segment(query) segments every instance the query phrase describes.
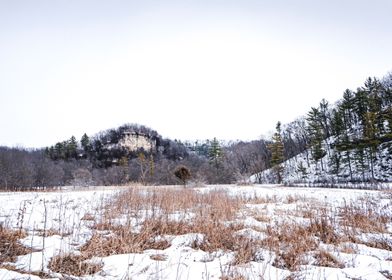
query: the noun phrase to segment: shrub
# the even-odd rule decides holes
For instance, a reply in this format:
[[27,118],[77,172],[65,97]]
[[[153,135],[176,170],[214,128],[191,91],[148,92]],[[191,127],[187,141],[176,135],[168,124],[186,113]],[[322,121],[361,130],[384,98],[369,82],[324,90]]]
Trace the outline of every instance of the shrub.
[[180,167],[177,167],[174,173],[174,174],[177,178],[181,180],[185,188],[186,185],[186,182],[191,178],[191,174],[189,169],[187,167],[183,166],[178,166]]

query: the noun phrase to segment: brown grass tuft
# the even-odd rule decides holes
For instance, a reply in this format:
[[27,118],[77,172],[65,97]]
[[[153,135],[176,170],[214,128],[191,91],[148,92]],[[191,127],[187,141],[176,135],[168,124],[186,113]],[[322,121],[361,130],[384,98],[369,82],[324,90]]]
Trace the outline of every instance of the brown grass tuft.
[[283,224],[271,226],[267,228],[268,237],[262,241],[263,247],[265,247],[271,251],[276,253],[276,258],[273,265],[279,268],[288,269],[292,271],[297,269],[299,265],[305,264],[304,259],[305,253],[315,250],[318,246],[318,245],[314,237],[307,227],[295,224],[283,223]]
[[361,242],[364,244],[369,247],[391,251],[392,251],[392,240],[385,238],[381,238],[383,239],[376,239],[364,242]]
[[95,221],[95,217],[91,214],[90,213],[86,213],[81,219],[81,220],[88,221]]
[[12,230],[4,227],[0,224],[0,264],[4,262],[14,262],[17,256],[28,254],[32,251],[19,243],[19,239],[23,238],[27,236],[24,231],[16,230]]
[[178,222],[165,219],[162,219],[157,218],[153,219],[148,219],[143,222],[141,232],[148,233],[151,235],[159,236],[164,235],[179,235],[186,234],[192,232],[193,232],[193,230],[192,226],[188,223],[184,221],[180,221]]
[[166,261],[167,259],[167,255],[161,254],[153,254],[155,255],[150,255],[150,259],[157,261]]
[[350,243],[344,243],[339,245],[339,251],[343,253],[350,254],[357,254],[358,251],[354,244]]
[[314,256],[316,260],[316,265],[325,267],[340,268],[344,268],[344,264],[341,262],[334,256],[330,253],[324,250],[320,250],[316,252]]
[[147,249],[158,249],[162,250],[169,247],[169,242],[165,240],[155,240],[155,235],[153,235],[149,232],[133,233],[127,228],[120,228],[115,231],[110,235],[106,236],[99,234],[95,234],[85,245],[81,247],[81,252],[90,258],[94,256],[104,257],[107,256],[117,254],[136,253],[140,253]]
[[339,210],[339,214],[341,218],[340,223],[345,231],[345,233],[351,235],[355,235],[361,232],[368,233],[372,233],[376,232],[383,233],[387,232],[387,225],[390,221],[391,217],[385,214],[380,212],[376,205],[370,200],[362,199],[361,201],[357,201],[356,203],[347,204]]
[[241,275],[237,275],[231,276],[223,275],[225,276],[222,276],[218,279],[223,280],[247,280],[247,278]]
[[242,237],[240,237],[236,244],[235,252],[235,256],[233,261],[232,264],[235,265],[244,264],[248,263],[252,261],[257,261],[256,259],[256,255],[257,251],[259,248],[259,244],[255,241],[248,238]]
[[58,273],[62,273],[70,275],[78,276],[89,275],[97,273],[102,267],[102,265],[90,263],[86,262],[87,257],[80,255],[66,254],[68,255],[62,255],[53,257],[50,261],[48,267],[51,270]]
[[310,218],[310,224],[307,230],[317,237],[323,242],[327,244],[338,244],[341,239],[335,230],[336,224],[334,220],[331,216],[326,209],[320,209],[317,213]]

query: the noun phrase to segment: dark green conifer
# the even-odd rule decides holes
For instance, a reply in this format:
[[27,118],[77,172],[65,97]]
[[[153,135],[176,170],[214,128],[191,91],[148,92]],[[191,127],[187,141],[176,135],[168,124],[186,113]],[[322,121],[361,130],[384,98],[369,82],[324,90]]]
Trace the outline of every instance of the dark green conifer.
[[282,140],[281,131],[281,124],[279,121],[276,126],[276,131],[273,136],[272,138],[272,142],[269,146],[269,149],[271,153],[271,164],[274,171],[276,175],[278,183],[282,183],[283,179],[284,165],[283,167],[284,155],[284,145]]

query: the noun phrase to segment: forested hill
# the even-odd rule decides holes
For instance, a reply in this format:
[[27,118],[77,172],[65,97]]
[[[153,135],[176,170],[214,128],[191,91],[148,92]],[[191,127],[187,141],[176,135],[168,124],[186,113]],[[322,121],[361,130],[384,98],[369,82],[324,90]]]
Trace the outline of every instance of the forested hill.
[[[282,129],[278,125],[270,146],[273,167],[252,176],[252,180],[259,182],[283,182],[287,183],[310,182],[325,182],[392,181],[392,73],[381,79],[368,78],[363,85],[355,90],[345,90],[342,99],[331,107],[327,101],[322,100],[319,106],[310,109],[306,116],[287,125]],[[296,147],[297,154],[291,152],[292,147]]]
[[269,158],[269,153],[266,140],[256,140],[248,142],[239,141],[229,142],[220,141],[216,138],[203,140],[184,141],[165,139],[154,130],[138,124],[127,124],[116,128],[109,129],[90,136],[84,134],[79,140],[72,136],[67,140],[61,141],[44,149],[33,149],[0,147],[0,189],[6,190],[41,189],[67,185],[76,186],[105,185],[121,185],[137,182],[142,184],[157,185],[177,184],[181,183],[174,174],[177,167],[184,166],[190,170],[192,184],[217,183],[227,184],[245,180],[252,174],[268,166]]
[[0,147],[0,189],[16,190],[54,187],[66,185],[80,186],[99,185],[120,185],[132,182],[156,185],[181,183],[174,175],[174,170],[180,166],[184,166],[190,170],[192,183],[226,184],[233,183],[246,183],[250,176],[254,182],[325,182],[392,181],[392,73],[383,78],[368,78],[363,85],[355,90],[344,90],[342,99],[331,105],[324,99],[302,117],[284,125],[278,124],[272,139],[259,139],[251,141],[222,141],[215,139],[182,141],[163,138],[154,130],[144,126],[135,124],[128,124],[89,136],[85,134],[80,140],[72,136],[67,140],[59,142],[45,149],[33,149]]

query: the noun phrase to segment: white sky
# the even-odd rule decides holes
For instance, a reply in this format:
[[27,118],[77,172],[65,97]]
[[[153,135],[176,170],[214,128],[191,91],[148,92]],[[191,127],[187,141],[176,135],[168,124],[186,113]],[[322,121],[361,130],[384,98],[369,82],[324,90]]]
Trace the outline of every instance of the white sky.
[[165,137],[182,140],[211,138],[252,140],[274,129],[277,120],[286,123],[305,113],[324,97],[333,104],[346,88],[355,89],[369,76],[381,77],[392,70],[392,1],[388,0],[276,1],[184,0],[180,1],[56,0],[38,1],[0,0],[0,145],[34,147],[41,147],[76,136],[78,140],[85,131],[88,135],[126,123],[139,123],[153,128]]

